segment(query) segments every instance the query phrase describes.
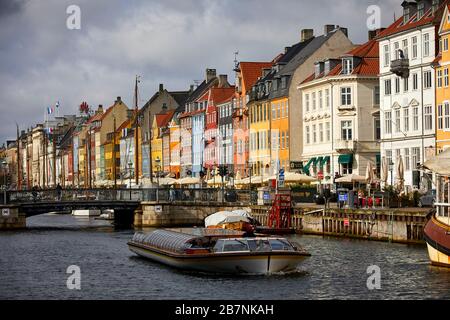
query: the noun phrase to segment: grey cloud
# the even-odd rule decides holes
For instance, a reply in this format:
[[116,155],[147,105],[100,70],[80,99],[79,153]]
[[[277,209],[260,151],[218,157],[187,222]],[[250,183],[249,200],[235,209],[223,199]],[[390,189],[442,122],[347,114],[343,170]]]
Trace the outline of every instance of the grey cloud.
[[[122,96],[126,103],[132,104],[133,80],[136,74],[142,75],[141,92],[141,105],[150,98],[160,82],[173,91],[185,89],[196,79],[202,79],[205,68],[212,67],[232,78],[233,53],[239,49],[239,60],[270,60],[287,46],[299,41],[300,28],[314,28],[316,34],[322,34],[324,24],[330,23],[348,27],[351,39],[357,44],[367,40],[366,11],[368,5],[377,4],[382,8],[382,19],[385,26],[392,22],[395,9],[400,14],[400,0],[373,1],[369,0],[318,0],[314,1],[286,0],[280,1],[258,0],[133,0],[129,1],[121,0],[52,0],[40,1],[32,0],[27,1],[13,1],[0,6],[0,87],[0,110],[1,114],[0,139],[4,140],[15,136],[14,120],[25,128],[43,120],[45,108],[59,100],[61,104],[61,113],[76,113],[80,101],[87,101],[92,105],[110,105],[117,96]],[[82,30],[69,30],[65,27],[67,18],[66,7],[76,2],[81,8]]]

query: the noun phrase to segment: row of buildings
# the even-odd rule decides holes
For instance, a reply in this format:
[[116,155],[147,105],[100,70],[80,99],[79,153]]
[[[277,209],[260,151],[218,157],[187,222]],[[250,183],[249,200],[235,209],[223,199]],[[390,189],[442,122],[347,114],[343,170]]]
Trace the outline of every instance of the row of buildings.
[[312,29],[301,30],[299,41],[268,61],[260,62],[236,62],[233,81],[211,69],[207,69],[203,81],[185,91],[169,91],[162,85],[140,110],[136,104],[131,109],[118,97],[106,111],[101,105],[93,112],[79,116],[58,117],[19,134],[17,140],[9,142],[5,151],[17,156],[8,158],[10,174],[14,175],[17,187],[28,188],[32,186],[51,187],[59,183],[66,186],[89,187],[104,185],[127,184],[129,180],[139,184],[152,183],[156,176],[180,177],[201,176],[220,167],[227,167],[228,178],[273,175],[280,169],[298,170],[321,179],[324,185],[333,185],[335,177],[350,174],[364,175],[369,162],[373,163],[379,173],[383,158],[389,166],[388,184],[393,184],[396,179],[395,165],[402,158],[405,169],[405,185],[410,188],[429,186],[432,179],[419,166],[430,157],[450,146],[450,126],[449,53],[450,17],[448,1],[431,0],[403,1],[403,15],[386,28],[370,31],[367,42],[361,45],[352,44],[346,28],[325,24],[323,34],[317,36]]

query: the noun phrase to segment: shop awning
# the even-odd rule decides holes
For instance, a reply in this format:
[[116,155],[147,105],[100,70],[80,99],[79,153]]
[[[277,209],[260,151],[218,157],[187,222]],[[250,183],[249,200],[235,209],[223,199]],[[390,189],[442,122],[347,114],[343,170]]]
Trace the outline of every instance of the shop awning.
[[349,164],[353,163],[353,154],[347,154],[343,155],[340,155],[338,159],[338,163],[341,164]]
[[323,157],[323,158],[321,166],[322,166],[322,167],[328,163],[329,163],[331,158],[329,157],[331,156],[327,156]]
[[316,164],[317,166],[322,167],[323,165],[322,166],[323,161],[323,157],[318,157],[317,160]]
[[317,163],[317,158],[311,158],[303,168],[303,172],[308,175],[310,175],[310,167],[311,165],[315,165],[316,161]]
[[377,154],[376,157],[376,162],[377,166],[380,165],[381,165],[381,154]]

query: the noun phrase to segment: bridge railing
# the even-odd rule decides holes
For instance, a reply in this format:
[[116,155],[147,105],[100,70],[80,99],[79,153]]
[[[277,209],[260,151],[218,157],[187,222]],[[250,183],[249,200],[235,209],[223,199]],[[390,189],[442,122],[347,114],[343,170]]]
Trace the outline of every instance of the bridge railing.
[[156,201],[192,203],[206,203],[211,202],[256,204],[256,192],[247,190],[200,188],[193,189],[183,188],[146,188],[144,189],[65,189],[60,192],[54,189],[45,190],[23,191],[8,191],[8,203],[40,202],[51,201],[134,201]]

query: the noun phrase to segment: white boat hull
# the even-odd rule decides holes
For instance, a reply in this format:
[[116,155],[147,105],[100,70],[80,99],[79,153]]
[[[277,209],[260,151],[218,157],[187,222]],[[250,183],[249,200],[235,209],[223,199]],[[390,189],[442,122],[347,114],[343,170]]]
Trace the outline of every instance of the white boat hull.
[[188,258],[179,258],[160,253],[155,251],[133,245],[129,245],[130,250],[138,255],[176,268],[206,272],[219,273],[228,273],[232,274],[239,273],[262,274],[291,271],[296,269],[297,267],[307,256],[295,255],[286,255],[274,253],[259,255],[247,255],[235,256],[216,254],[212,257]]
[[72,213],[73,216],[100,216],[101,214],[101,210],[95,210],[92,209],[88,210],[73,210]]

